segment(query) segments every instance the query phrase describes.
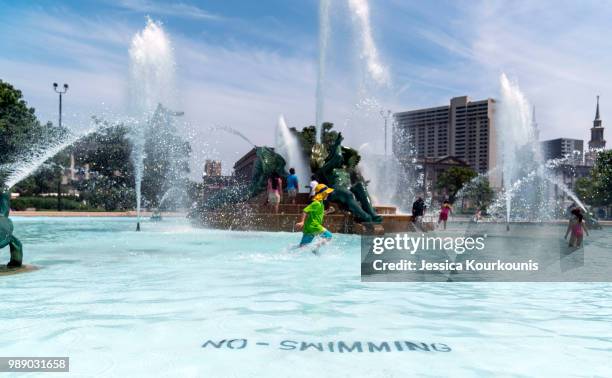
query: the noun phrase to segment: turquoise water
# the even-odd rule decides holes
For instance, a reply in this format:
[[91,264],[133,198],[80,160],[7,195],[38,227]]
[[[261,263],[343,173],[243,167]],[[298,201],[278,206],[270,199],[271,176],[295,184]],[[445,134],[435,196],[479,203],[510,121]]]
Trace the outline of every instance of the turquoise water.
[[[15,232],[25,245],[25,261],[41,268],[35,272],[1,277],[0,356],[69,356],[72,376],[148,376],[263,377],[360,376],[378,377],[429,376],[611,376],[612,338],[612,283],[363,283],[360,279],[360,238],[336,234],[333,243],[322,248],[319,256],[294,250],[300,234],[282,233],[255,233],[194,229],[183,221],[144,222],[142,232],[134,233],[134,219],[117,218],[14,218]],[[606,248],[612,245],[612,229],[599,230],[592,248]],[[341,342],[356,349],[339,351]],[[380,348],[371,351],[369,341]],[[6,248],[1,259],[9,260]],[[353,343],[361,342],[362,353]],[[387,341],[389,352],[380,346]]]

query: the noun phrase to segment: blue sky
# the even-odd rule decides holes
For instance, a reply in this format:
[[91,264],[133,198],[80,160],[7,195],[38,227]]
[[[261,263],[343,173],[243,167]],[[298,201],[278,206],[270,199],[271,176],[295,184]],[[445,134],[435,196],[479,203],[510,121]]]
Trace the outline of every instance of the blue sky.
[[[227,135],[209,135],[206,128],[219,124],[235,127],[258,144],[274,144],[273,130],[281,113],[292,127],[314,123],[318,44],[318,1],[203,1],[187,0],[176,2],[153,0],[47,1],[0,1],[0,78],[19,86],[42,120],[56,120],[56,97],[50,86],[55,81],[72,85],[65,99],[67,123],[72,127],[81,128],[91,114],[120,113],[126,104],[129,47],[132,36],[145,26],[147,16],[162,23],[172,42],[176,58],[179,102],[189,124],[185,132],[193,136],[195,166],[208,157],[223,159],[226,170],[249,146]],[[530,102],[536,105],[542,139],[564,136],[587,139],[594,112],[596,94],[601,96],[601,111],[605,127],[612,112],[612,77],[611,2],[605,1],[446,1],[370,0],[372,37],[390,78],[389,85],[373,85],[366,80],[353,17],[346,0],[331,0],[331,44],[327,77],[326,116],[348,135],[348,142],[357,146],[367,143],[378,152],[382,145],[382,121],[378,112],[381,107],[395,111],[446,104],[450,97],[466,94],[475,99],[499,96],[499,76],[503,71],[519,83]]]

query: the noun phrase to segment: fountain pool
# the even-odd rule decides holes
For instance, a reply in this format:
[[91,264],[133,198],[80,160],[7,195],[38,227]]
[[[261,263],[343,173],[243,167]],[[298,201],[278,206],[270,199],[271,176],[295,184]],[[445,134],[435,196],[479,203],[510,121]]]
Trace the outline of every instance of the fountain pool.
[[[455,376],[512,375],[567,376],[571,375],[610,376],[609,361],[612,339],[609,335],[611,311],[611,283],[367,283],[360,280],[360,238],[353,235],[339,235],[316,256],[291,249],[299,241],[299,234],[221,231],[191,228],[185,221],[178,220],[147,224],[140,233],[133,232],[134,218],[13,218],[15,229],[26,248],[27,263],[39,266],[39,271],[1,277],[2,299],[0,356],[70,356],[70,373],[83,376],[287,376],[364,376],[451,375]],[[584,250],[604,250],[612,244],[612,227],[593,232]],[[394,345],[397,340],[449,346],[451,351],[398,351]],[[364,351],[338,352],[339,342],[350,344],[360,340]],[[388,341],[391,351],[369,351],[367,342],[380,343]],[[519,225],[510,233],[499,232],[501,238],[517,237]],[[451,222],[448,233],[461,232],[461,225]],[[301,351],[303,343],[322,343],[322,352],[312,345]],[[209,339],[219,344],[202,347]]]

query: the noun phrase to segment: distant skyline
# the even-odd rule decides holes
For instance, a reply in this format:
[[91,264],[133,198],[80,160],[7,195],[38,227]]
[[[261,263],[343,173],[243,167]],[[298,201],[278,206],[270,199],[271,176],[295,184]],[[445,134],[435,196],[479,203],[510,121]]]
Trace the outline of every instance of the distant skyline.
[[[193,138],[195,178],[201,174],[205,158],[222,159],[225,173],[250,146],[228,135],[211,135],[205,130],[215,124],[236,128],[257,144],[274,144],[274,130],[279,115],[283,113],[289,125],[300,127],[315,123],[315,94],[318,52],[318,1],[194,1],[164,2],[156,0],[40,1],[0,1],[0,78],[17,86],[42,121],[57,122],[57,98],[50,84],[69,82],[70,89],[64,100],[66,125],[82,129],[92,114],[120,114],[125,108],[128,50],[133,35],[145,26],[147,16],[162,22],[172,41],[176,57],[179,100]],[[347,142],[357,147],[367,142],[378,153],[383,149],[381,107],[395,112],[447,104],[451,97],[469,95],[472,99],[499,98],[499,75],[504,72],[517,81],[536,111],[541,140],[564,137],[588,140],[598,94],[603,125],[609,136],[608,120],[612,120],[612,43],[610,39],[612,7],[597,1],[441,1],[431,2],[395,0],[369,2],[373,39],[384,65],[389,68],[390,86],[373,88],[365,83],[356,50],[352,48],[354,35],[347,1],[332,1],[332,48],[329,58],[326,118],[347,134]]]

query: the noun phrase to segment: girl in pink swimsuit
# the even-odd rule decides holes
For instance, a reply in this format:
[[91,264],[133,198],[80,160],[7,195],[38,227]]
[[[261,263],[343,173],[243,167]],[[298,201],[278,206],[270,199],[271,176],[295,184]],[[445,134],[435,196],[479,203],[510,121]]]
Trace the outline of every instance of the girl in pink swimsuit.
[[576,208],[571,211],[573,215],[569,222],[565,237],[566,238],[571,231],[571,236],[569,242],[569,247],[579,248],[582,244],[584,234],[589,235],[588,231],[585,224],[583,215],[581,213],[580,209]]
[[452,213],[452,209],[450,204],[448,200],[445,200],[440,210],[439,218],[438,223],[443,222],[444,231],[445,229],[446,231],[446,226],[449,214]]

